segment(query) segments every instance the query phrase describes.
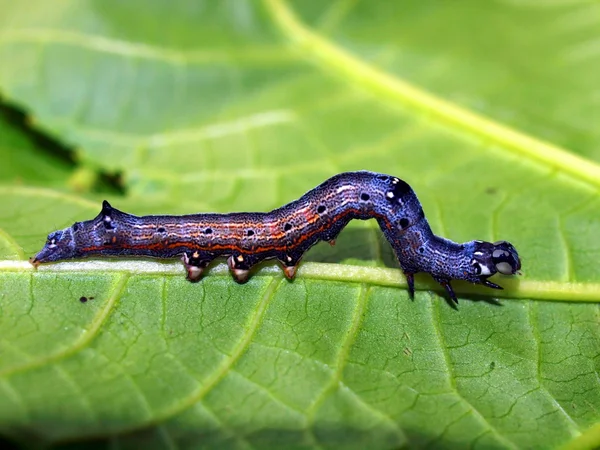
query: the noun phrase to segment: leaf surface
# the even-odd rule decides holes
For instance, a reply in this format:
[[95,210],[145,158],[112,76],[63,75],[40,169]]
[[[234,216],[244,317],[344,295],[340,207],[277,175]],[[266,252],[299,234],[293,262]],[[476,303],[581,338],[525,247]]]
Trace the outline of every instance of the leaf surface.
[[29,136],[22,130],[22,125],[18,122],[22,120],[14,114],[10,114],[5,109],[0,109],[0,159],[4,162],[0,167],[0,183],[5,184],[53,187],[59,188],[63,187],[72,170],[71,166],[63,155],[49,154],[39,140],[39,135]]

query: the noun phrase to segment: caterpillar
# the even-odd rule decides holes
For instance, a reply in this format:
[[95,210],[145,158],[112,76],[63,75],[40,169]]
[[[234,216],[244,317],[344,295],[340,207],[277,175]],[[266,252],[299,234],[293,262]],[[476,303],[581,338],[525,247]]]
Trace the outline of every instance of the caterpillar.
[[366,171],[336,174],[291,203],[266,213],[203,213],[179,216],[158,215],[136,216],[120,211],[104,201],[99,215],[91,220],[75,223],[70,227],[50,233],[44,247],[30,262],[36,267],[42,263],[93,256],[137,256],[159,258],[181,257],[190,281],[198,281],[211,261],[220,256],[228,256],[228,268],[238,283],[245,283],[253,266],[266,259],[278,259],[286,278],[293,279],[303,254],[318,241],[335,242],[336,237],[351,219],[375,219],[395,252],[401,268],[406,276],[410,298],[414,298],[414,273],[427,272],[445,288],[452,301],[458,303],[450,280],[463,280],[497,289],[503,288],[487,279],[495,274],[515,275],[522,265],[515,247],[505,240],[493,243],[475,240],[460,244],[438,236],[432,232],[418,198],[408,183],[394,176]]

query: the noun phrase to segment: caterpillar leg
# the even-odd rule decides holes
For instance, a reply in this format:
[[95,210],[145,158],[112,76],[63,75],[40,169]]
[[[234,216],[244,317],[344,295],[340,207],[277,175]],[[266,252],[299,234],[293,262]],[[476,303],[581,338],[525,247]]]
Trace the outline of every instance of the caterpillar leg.
[[288,280],[293,280],[295,277],[297,271],[298,265],[291,266],[281,265],[284,274]]
[[410,273],[406,272],[404,274],[406,278],[408,286],[409,297],[414,300],[414,295],[415,291],[414,286],[414,273]]
[[345,220],[345,223],[341,224],[336,224],[323,236],[323,240],[329,243],[331,247],[335,246],[336,242],[336,241],[342,229],[342,228],[349,222]]
[[282,258],[279,258],[279,262],[284,274],[288,280],[293,280],[296,274],[298,267],[299,263],[299,259],[291,256],[287,255]]
[[241,255],[232,255],[228,257],[227,263],[230,271],[235,281],[241,284],[245,283],[249,279],[250,268],[244,256],[240,254]]
[[458,305],[458,301],[456,296],[451,286],[450,281],[449,279],[438,278],[434,277],[435,280],[443,286],[449,295],[450,299],[457,305]]
[[503,287],[489,281],[483,277],[481,277],[481,284],[491,288],[502,290],[504,289]]
[[185,252],[181,259],[187,272],[187,279],[192,282],[196,282],[199,281],[205,268],[206,268],[211,261],[201,260],[199,252]]

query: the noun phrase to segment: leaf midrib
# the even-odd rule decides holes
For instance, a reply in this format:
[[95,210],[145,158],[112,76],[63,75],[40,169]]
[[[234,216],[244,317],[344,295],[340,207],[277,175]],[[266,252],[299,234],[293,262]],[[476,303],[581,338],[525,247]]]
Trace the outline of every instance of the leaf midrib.
[[[455,287],[455,292],[463,294],[474,294],[491,298],[547,300],[565,302],[597,302],[600,297],[600,283],[581,282],[521,280],[516,277],[498,279],[505,289],[500,291],[460,282]],[[297,278],[354,283],[363,283],[373,286],[407,288],[406,280],[399,269],[362,266],[334,263],[305,262],[300,265],[297,274]],[[129,276],[140,275],[173,276],[184,277],[184,270],[180,262],[164,262],[132,259],[122,260],[92,260],[64,262],[40,266],[37,270],[47,273],[59,274],[69,273],[76,274],[105,273],[125,274]],[[28,261],[16,260],[0,260],[0,272],[31,272],[35,270]],[[273,261],[261,264],[253,276],[271,276],[276,275],[283,277],[280,267]],[[229,270],[225,263],[221,262],[210,268],[205,276],[213,277],[218,276],[230,277]],[[444,292],[432,279],[424,281],[416,280],[416,290]]]
[[337,73],[348,81],[359,85],[385,101],[400,103],[470,134],[497,144],[503,149],[538,162],[567,174],[578,180],[583,180],[595,187],[600,187],[600,165],[590,160],[569,152],[560,147],[533,137],[447,101],[405,81],[378,69],[346,51],[301,23],[284,0],[263,0],[266,9],[284,36],[303,50],[299,53],[326,71]]

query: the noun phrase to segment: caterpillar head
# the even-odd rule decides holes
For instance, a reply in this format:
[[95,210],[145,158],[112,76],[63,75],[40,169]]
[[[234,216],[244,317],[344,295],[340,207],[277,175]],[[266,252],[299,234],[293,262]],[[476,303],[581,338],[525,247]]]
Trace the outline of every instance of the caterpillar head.
[[486,278],[496,273],[500,273],[506,275],[514,275],[520,270],[521,266],[520,259],[516,250],[513,245],[506,241],[499,241],[494,243],[479,241],[475,241],[475,246],[473,254],[473,258],[471,264],[477,276]]
[[37,267],[41,263],[51,262],[66,259],[72,258],[76,256],[76,245],[73,233],[73,226],[62,230],[55,231],[49,234],[46,242],[43,248],[34,258],[30,259],[31,264]]
[[104,201],[100,214],[94,219],[75,223],[70,227],[50,233],[43,248],[35,257],[30,259],[31,264],[37,267],[41,263],[51,262],[73,258],[81,256],[85,253],[88,254],[99,253],[103,245],[107,238],[107,233],[115,230],[114,219],[117,214],[123,214],[112,207],[107,201]]

